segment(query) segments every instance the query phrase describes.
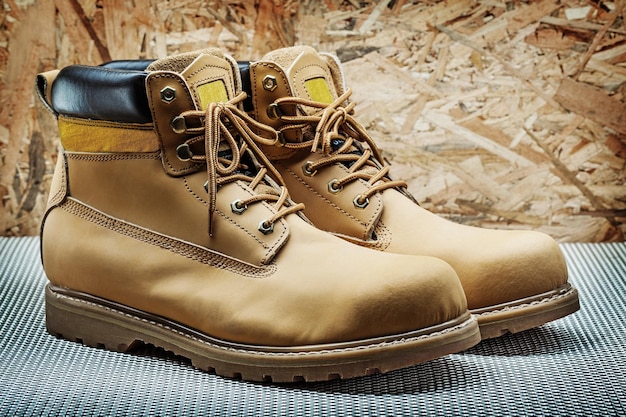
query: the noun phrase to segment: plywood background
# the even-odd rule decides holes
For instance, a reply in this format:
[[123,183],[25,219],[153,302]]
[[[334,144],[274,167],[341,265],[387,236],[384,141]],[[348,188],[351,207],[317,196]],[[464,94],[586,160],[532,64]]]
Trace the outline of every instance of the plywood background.
[[174,0],[3,0],[0,15],[0,235],[37,235],[58,144],[54,120],[34,99],[33,85],[35,73],[76,63],[95,65],[110,59],[152,58],[216,44],[239,59],[257,59],[273,48],[305,43],[337,54],[343,60],[360,121],[368,127],[392,164],[393,177],[404,179],[423,206],[457,222],[485,227],[539,229],[562,241],[623,241],[626,215],[626,35],[624,1],[575,0],[507,1],[492,0],[424,1],[287,0],[225,1]]

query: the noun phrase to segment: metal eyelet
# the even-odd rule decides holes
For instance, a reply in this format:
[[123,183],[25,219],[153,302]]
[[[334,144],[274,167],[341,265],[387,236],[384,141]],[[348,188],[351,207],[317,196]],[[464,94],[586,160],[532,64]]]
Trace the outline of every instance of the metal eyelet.
[[186,162],[192,159],[193,155],[193,154],[188,144],[184,143],[177,146],[176,150],[176,154],[177,156],[180,161]]
[[181,116],[176,116],[171,120],[170,125],[171,128],[175,133],[180,134],[184,133],[187,129],[186,122],[185,118]]
[[276,146],[282,147],[286,145],[286,140],[282,131],[277,131],[277,141]]
[[343,186],[341,185],[336,185],[340,183],[339,182],[337,179],[332,179],[328,184],[328,188],[329,192],[335,194],[340,192],[341,190],[342,192]]
[[248,207],[247,205],[243,204],[241,199],[237,199],[232,202],[231,203],[231,209],[233,213],[240,214],[244,212]]
[[274,120],[279,119],[283,116],[283,114],[279,107],[277,103],[271,103],[267,108],[266,112],[269,118]]
[[312,171],[310,168],[310,166],[314,163],[311,161],[306,161],[303,166],[302,168],[303,172],[306,176],[314,176],[317,172],[317,170]]
[[267,220],[263,220],[259,223],[258,230],[261,232],[265,235],[272,233],[274,229],[274,223],[270,223],[269,224]]
[[367,198],[365,198],[363,202],[359,201],[363,198],[362,195],[358,195],[354,198],[353,202],[354,206],[359,209],[363,209],[367,207],[369,204],[369,199]]

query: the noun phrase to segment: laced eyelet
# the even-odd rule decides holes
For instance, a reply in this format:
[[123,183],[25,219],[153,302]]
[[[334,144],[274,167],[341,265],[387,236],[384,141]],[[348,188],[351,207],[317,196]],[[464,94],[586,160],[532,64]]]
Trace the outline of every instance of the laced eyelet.
[[342,185],[338,185],[339,183],[340,182],[336,179],[332,179],[328,184],[328,188],[329,192],[335,194],[340,192],[343,188],[343,186]]
[[275,120],[280,118],[283,114],[279,107],[277,103],[271,103],[267,108],[266,112],[269,118]]
[[240,214],[244,212],[248,208],[247,205],[243,204],[241,199],[237,199],[230,203],[232,212],[236,214]]
[[268,223],[268,221],[266,220],[262,220],[259,224],[257,229],[265,235],[272,233],[274,229],[274,224],[272,223]]
[[193,155],[193,154],[188,144],[184,143],[179,145],[178,145],[176,149],[176,154],[179,160],[185,162],[186,162],[192,159]]
[[286,142],[286,140],[282,131],[277,131],[277,137],[278,139],[276,145],[280,147],[281,147],[285,146]]
[[314,176],[317,172],[317,170],[311,170],[310,168],[313,163],[312,161],[306,161],[303,166],[302,168],[303,172],[306,176]]
[[186,122],[185,118],[181,116],[176,116],[171,120],[170,125],[171,128],[175,133],[180,134],[184,133],[187,129]]
[[358,195],[354,198],[353,202],[354,206],[359,209],[363,209],[367,207],[369,204],[369,199],[367,198],[364,199],[364,201],[359,201],[363,199],[363,197],[362,195]]

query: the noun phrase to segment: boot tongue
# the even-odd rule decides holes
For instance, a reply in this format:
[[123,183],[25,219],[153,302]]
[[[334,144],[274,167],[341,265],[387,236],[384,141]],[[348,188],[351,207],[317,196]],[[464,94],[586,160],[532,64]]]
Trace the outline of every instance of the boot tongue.
[[197,109],[205,110],[211,102],[225,102],[231,99],[239,92],[240,84],[234,77],[235,72],[231,63],[219,49],[205,49],[203,50],[180,54],[154,61],[146,70],[151,71],[171,71],[181,74],[186,81],[192,94]]
[[[338,96],[335,85],[335,81],[327,60],[314,49],[307,46],[296,46],[281,49],[271,52],[264,56],[260,61],[267,61],[272,62],[280,66],[287,76],[293,96],[321,103],[329,104],[336,100]],[[320,110],[308,107],[303,107],[302,111],[309,115]]]

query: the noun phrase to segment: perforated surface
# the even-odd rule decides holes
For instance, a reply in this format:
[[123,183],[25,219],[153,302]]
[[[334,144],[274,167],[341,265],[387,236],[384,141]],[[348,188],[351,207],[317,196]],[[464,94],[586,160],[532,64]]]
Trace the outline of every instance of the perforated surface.
[[181,416],[204,415],[244,416],[365,415],[388,416],[419,415],[494,416],[626,416],[626,244],[568,244],[562,246],[568,260],[572,283],[580,290],[581,310],[573,315],[530,331],[486,341],[468,351],[388,374],[343,381],[298,385],[268,385],[229,380],[194,369],[184,360],[155,349],[147,348],[131,354],[109,352],[54,338],[45,331],[43,291],[46,279],[39,261],[39,241],[35,238],[0,238],[0,416]]

